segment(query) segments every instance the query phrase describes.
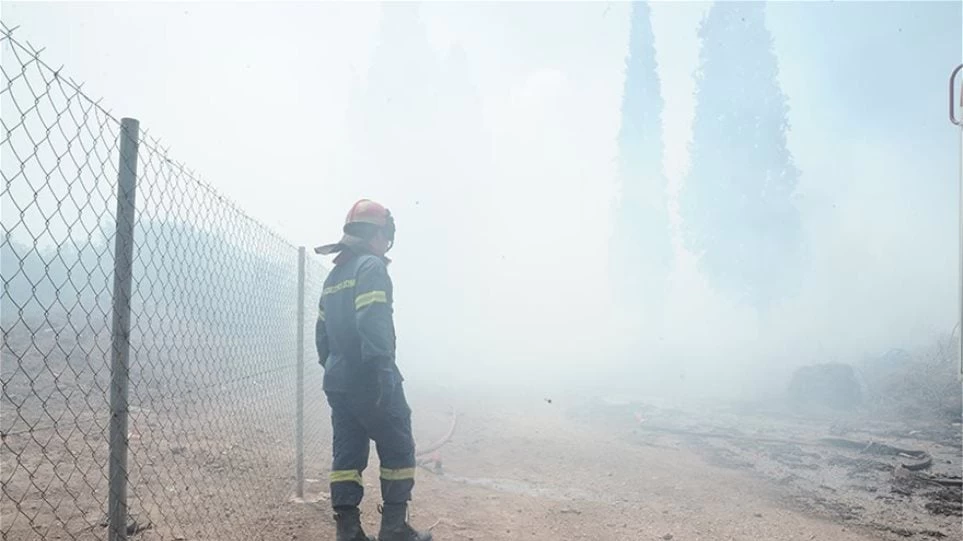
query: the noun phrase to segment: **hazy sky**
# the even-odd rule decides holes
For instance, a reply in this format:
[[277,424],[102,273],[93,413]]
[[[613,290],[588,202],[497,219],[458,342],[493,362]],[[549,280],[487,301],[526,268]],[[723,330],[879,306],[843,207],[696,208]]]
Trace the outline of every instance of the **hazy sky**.
[[[513,362],[531,374],[597,362],[600,343],[606,343],[605,256],[612,223],[611,202],[617,191],[614,166],[630,5],[623,3],[430,3],[420,6],[420,18],[373,3],[4,3],[1,16],[8,26],[22,25],[15,36],[46,48],[44,58],[78,80],[118,116],[133,116],[171,147],[172,155],[295,243],[310,246],[336,238],[346,209],[361,195],[383,200],[399,218],[395,271],[400,304],[399,335],[412,356],[493,367]],[[960,60],[960,3],[911,3],[772,3],[767,14],[790,111],[789,147],[801,172],[799,201],[807,233],[806,291],[764,322],[705,288],[691,255],[680,249],[669,310],[657,316],[665,350],[688,351],[696,370],[711,379],[731,356],[777,358],[785,365],[853,355],[926,340],[955,323],[959,136],[946,119],[946,76]],[[709,3],[667,2],[653,5],[653,22],[664,101],[665,168],[672,195],[680,188],[687,168],[699,43],[695,32]],[[408,81],[392,75],[390,66],[413,62]],[[407,114],[387,104],[392,98],[424,108]],[[383,74],[370,73],[378,53]],[[673,365],[686,364],[661,350]],[[359,109],[375,118],[363,124]],[[372,164],[371,155],[391,156]]]

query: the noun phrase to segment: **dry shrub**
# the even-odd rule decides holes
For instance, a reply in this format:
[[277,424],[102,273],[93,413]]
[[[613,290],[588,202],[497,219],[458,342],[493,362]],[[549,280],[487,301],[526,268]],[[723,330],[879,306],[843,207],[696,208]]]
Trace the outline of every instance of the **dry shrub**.
[[879,357],[867,359],[860,363],[859,368],[866,387],[867,405],[872,409],[885,415],[926,420],[963,420],[963,386],[961,386],[957,336],[955,331],[949,334],[942,336],[931,345],[918,351],[909,352],[904,350],[894,349]]

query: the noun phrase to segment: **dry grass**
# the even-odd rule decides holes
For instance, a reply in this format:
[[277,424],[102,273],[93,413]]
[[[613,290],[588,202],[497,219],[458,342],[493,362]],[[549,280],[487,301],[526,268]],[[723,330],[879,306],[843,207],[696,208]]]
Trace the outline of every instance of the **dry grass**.
[[894,350],[879,358],[861,362],[859,369],[866,384],[868,403],[872,410],[885,416],[940,421],[963,419],[963,389],[961,385],[957,335],[955,331],[941,337],[930,346],[918,351],[908,352],[901,350]]

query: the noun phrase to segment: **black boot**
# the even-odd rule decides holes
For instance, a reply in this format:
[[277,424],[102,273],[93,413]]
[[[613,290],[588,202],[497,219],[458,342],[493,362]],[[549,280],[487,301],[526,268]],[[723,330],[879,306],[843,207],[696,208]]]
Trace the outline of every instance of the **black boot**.
[[379,534],[378,541],[432,541],[432,535],[428,532],[420,532],[412,528],[407,522],[407,504],[384,504],[382,511],[382,520]]
[[337,530],[336,541],[378,541],[364,534],[360,519],[360,510],[356,507],[343,507],[335,509],[335,518]]

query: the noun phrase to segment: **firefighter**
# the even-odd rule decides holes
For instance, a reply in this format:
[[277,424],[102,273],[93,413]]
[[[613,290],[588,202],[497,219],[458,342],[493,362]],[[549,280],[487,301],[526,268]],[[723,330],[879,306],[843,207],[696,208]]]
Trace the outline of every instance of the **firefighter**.
[[341,241],[314,249],[319,254],[337,254],[333,268],[325,281],[319,304],[319,316],[316,325],[316,343],[320,362],[325,370],[323,387],[331,409],[333,432],[333,465],[330,477],[331,498],[337,526],[337,541],[369,541],[361,526],[359,506],[364,492],[362,473],[368,464],[370,439],[375,441],[381,467],[382,519],[377,541],[431,541],[431,534],[417,531],[407,523],[407,510],[413,487],[416,462],[410,410],[402,386],[403,379],[395,361],[395,339],[392,284],[387,271],[389,260],[385,255],[394,243],[395,223],[388,209],[371,200],[362,200],[353,205],[347,216]]

